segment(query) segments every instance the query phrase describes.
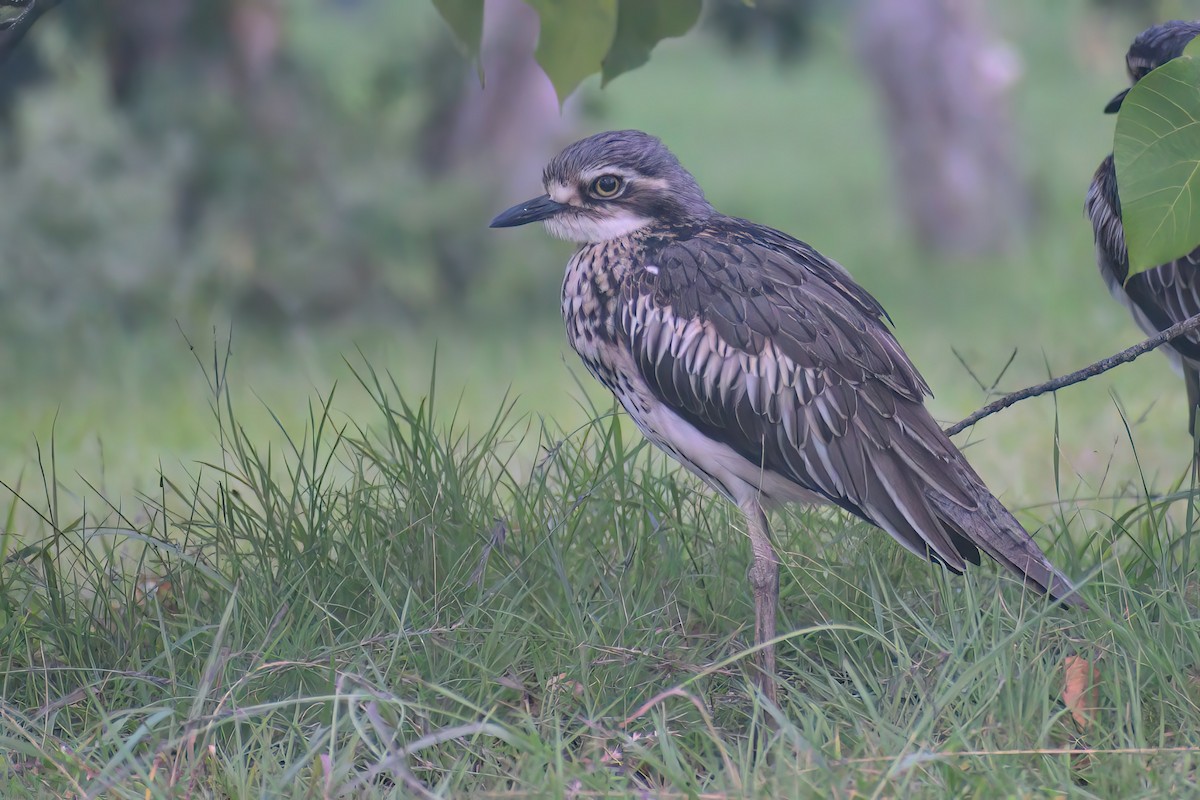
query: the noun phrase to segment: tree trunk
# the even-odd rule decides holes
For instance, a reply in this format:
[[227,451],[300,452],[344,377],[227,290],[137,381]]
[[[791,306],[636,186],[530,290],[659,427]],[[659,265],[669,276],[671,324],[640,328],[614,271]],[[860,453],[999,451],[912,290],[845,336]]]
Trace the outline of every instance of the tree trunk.
[[871,0],[860,19],[860,57],[879,93],[901,207],[919,243],[933,253],[948,256],[975,256],[1007,252],[1019,239],[1030,222],[1030,193],[1013,151],[1007,96],[1020,71],[1018,57],[1006,44],[987,33],[978,0]]
[[483,199],[487,205],[452,215],[430,232],[438,268],[437,277],[442,303],[460,303],[475,276],[487,270],[490,250],[484,241],[491,236],[481,225],[464,225],[466,218],[487,218],[496,210],[537,191],[537,177],[551,154],[567,141],[574,117],[575,101],[569,101],[561,113],[554,88],[533,57],[539,26],[537,13],[521,0],[486,0],[480,61],[487,81],[482,86],[474,69],[465,69],[460,55],[441,44],[431,54],[430,72],[445,84],[435,89],[421,138],[421,163],[431,183],[469,187],[469,195]]

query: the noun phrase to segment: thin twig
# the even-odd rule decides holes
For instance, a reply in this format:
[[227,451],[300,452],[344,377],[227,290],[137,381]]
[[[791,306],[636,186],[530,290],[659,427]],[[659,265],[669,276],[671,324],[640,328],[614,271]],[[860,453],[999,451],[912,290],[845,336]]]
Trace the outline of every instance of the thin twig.
[[947,435],[954,436],[979,421],[1020,401],[1063,388],[1095,376],[1131,361],[1181,335],[1200,328],[1200,314],[1185,320],[1140,343],[1074,372],[1021,390],[1004,396],[978,410],[959,422],[944,430]]

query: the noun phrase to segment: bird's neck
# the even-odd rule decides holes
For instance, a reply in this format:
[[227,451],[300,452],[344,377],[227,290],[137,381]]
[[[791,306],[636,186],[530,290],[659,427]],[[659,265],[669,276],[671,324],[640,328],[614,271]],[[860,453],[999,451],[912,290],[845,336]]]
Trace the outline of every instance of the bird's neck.
[[581,243],[578,247],[572,261],[585,260],[591,262],[590,269],[623,274],[630,266],[629,262],[639,256],[645,248],[647,241],[657,237],[656,227],[652,224],[637,229],[625,234],[599,241]]
[[626,235],[581,245],[568,263],[562,289],[562,312],[568,328],[568,338],[587,363],[592,364],[599,356],[591,351],[597,341],[613,341],[615,334],[615,318],[622,288],[636,277],[636,271],[645,268],[646,261],[645,252],[647,239],[654,233],[651,225]]

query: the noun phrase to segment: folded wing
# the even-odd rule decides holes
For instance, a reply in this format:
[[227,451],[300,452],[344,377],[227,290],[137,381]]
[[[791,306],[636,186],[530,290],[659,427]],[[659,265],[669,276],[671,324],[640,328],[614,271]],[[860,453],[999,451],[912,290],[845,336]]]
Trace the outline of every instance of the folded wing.
[[968,561],[978,564],[980,549],[1040,588],[1060,596],[1072,590],[1012,516],[995,500],[922,404],[928,387],[885,325],[883,308],[840,267],[803,243],[771,229],[734,219],[651,249],[651,266],[626,285],[618,331],[628,340],[638,370],[656,397],[704,434],[726,444],[743,457],[881,527],[912,551],[960,572]]

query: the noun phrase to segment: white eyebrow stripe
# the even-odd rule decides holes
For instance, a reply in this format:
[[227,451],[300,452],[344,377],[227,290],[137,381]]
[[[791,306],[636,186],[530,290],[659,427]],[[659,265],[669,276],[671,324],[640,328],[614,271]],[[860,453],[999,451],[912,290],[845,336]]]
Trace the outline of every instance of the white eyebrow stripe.
[[610,165],[597,167],[581,172],[580,179],[584,184],[589,183],[596,178],[603,175],[615,175],[620,177],[625,180],[637,179],[639,182],[645,180],[639,173],[619,167]]
[[604,167],[602,168],[594,168],[581,173],[580,179],[584,185],[588,185],[596,178],[602,175],[618,175],[624,182],[636,184],[641,189],[649,188],[667,191],[670,187],[666,179],[655,177],[650,177],[634,171],[613,167]]

